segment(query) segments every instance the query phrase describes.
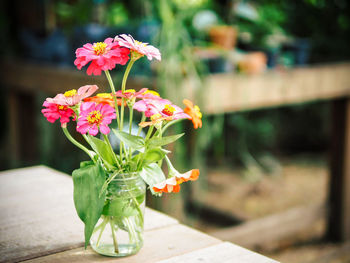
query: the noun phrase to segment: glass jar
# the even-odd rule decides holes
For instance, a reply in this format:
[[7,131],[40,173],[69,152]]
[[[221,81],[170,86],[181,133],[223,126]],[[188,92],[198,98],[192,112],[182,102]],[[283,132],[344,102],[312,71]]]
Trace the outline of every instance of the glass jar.
[[105,203],[102,214],[94,229],[90,242],[91,246],[97,253],[108,256],[121,257],[131,255],[137,253],[143,245],[143,230],[144,220],[145,198],[146,186],[140,175],[136,173],[118,174],[108,185]]

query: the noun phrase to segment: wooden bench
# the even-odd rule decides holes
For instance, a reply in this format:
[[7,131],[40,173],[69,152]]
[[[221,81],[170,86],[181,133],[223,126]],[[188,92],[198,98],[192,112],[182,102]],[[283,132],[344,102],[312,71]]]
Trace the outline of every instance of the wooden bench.
[[220,240],[181,224],[175,219],[151,209],[146,209],[145,223],[144,246],[138,254],[129,257],[117,259],[98,255],[90,248],[83,250],[83,224],[76,214],[73,202],[73,184],[70,176],[44,166],[32,167],[5,171],[0,173],[0,262],[18,262],[28,260],[25,262],[94,262],[147,263],[175,263],[198,262],[222,263],[226,262],[255,263],[271,263],[278,262],[228,242],[224,242]]

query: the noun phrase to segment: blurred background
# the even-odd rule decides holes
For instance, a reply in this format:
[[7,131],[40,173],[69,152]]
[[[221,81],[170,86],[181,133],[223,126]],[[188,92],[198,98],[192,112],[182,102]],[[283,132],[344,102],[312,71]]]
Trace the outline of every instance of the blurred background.
[[[350,207],[350,201],[339,201],[346,191],[341,182],[346,182],[350,186],[350,171],[339,168],[346,164],[348,150],[344,146],[350,139],[347,120],[350,109],[348,99],[350,92],[350,3],[345,0],[303,0],[297,1],[279,0],[125,0],[121,1],[105,0],[13,0],[0,2],[1,55],[0,68],[0,116],[1,170],[36,165],[46,165],[70,174],[86,156],[67,141],[57,123],[49,124],[40,112],[45,98],[87,84],[97,83],[102,90],[109,88],[103,77],[90,77],[74,68],[75,50],[87,42],[98,42],[121,33],[130,33],[135,39],[157,46],[162,54],[162,62],[150,62],[145,59],[139,60],[132,69],[128,88],[152,88],[181,106],[182,98],[192,99],[203,111],[203,128],[194,131],[191,122],[179,123],[171,132],[186,131],[186,136],[171,147],[173,160],[181,171],[199,167],[201,174],[200,181],[183,186],[181,194],[167,196],[159,199],[149,196],[148,205],[176,217],[185,223],[216,236],[262,253],[283,262],[350,262],[350,234],[344,234],[350,226],[350,221],[339,226],[348,210],[327,205],[335,203]],[[111,73],[118,84],[125,69],[120,67]]]

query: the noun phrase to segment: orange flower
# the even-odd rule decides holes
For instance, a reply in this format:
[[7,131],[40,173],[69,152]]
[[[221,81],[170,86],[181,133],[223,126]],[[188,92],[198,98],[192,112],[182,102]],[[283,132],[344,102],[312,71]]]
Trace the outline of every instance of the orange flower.
[[194,181],[198,179],[200,173],[198,169],[193,169],[183,174],[177,173],[175,176],[178,183],[179,184],[180,184],[184,182],[190,181]]
[[[93,97],[89,97],[84,99],[84,102],[92,102],[104,104],[106,105],[107,104],[111,106],[112,107],[114,107],[114,101],[112,95],[109,93],[100,93]],[[122,102],[122,99],[117,99],[117,102],[118,106],[121,106]],[[126,103],[125,104],[126,106]]]
[[202,113],[200,112],[200,108],[196,105],[193,104],[190,100],[184,99],[183,102],[186,106],[186,107],[184,110],[184,112],[190,116],[195,129],[203,127],[202,126],[202,122],[201,117],[202,119]]
[[172,178],[167,179],[164,181],[157,184],[153,185],[153,189],[155,192],[162,193],[172,193],[170,192],[178,193],[180,190],[180,186],[175,177],[170,177]]
[[153,189],[155,192],[162,193],[169,193],[173,192],[176,193],[180,191],[180,185],[184,182],[197,180],[199,176],[199,170],[197,169],[193,169],[183,174],[181,174],[173,168],[172,164],[169,168],[169,175],[173,175],[173,176],[157,184],[153,185]]

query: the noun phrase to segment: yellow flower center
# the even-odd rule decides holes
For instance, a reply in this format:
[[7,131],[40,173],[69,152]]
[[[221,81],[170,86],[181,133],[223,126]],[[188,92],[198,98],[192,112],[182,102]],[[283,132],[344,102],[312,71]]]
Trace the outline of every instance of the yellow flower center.
[[168,116],[172,116],[175,110],[175,108],[168,104],[166,106],[165,104],[163,111],[162,109],[162,113],[163,113]]
[[71,97],[75,95],[76,95],[77,92],[76,89],[71,89],[73,90],[66,91],[64,94],[65,97]]
[[196,104],[194,107],[194,110],[198,118],[202,118],[202,112],[201,114],[200,109]]
[[147,44],[137,40],[133,40],[135,41],[135,44],[140,45],[147,46]]
[[58,105],[58,110],[66,110],[67,108],[67,107],[62,105]]
[[159,114],[155,114],[151,116],[151,121],[155,121],[161,118],[162,117],[161,114],[157,113]]
[[106,50],[107,44],[103,42],[96,42],[98,43],[94,43],[93,48],[96,55],[99,55],[104,54]]
[[148,90],[143,93],[145,95],[146,94],[150,94],[160,97],[159,93],[155,91],[151,90]]
[[102,120],[102,115],[100,111],[95,111],[97,110],[90,112],[87,118],[87,120],[89,123],[90,124],[95,124],[99,125]]
[[113,98],[111,94],[109,93],[98,93],[96,96],[100,98],[112,99]]
[[125,93],[135,93],[136,92],[135,89],[128,89],[123,92]]

